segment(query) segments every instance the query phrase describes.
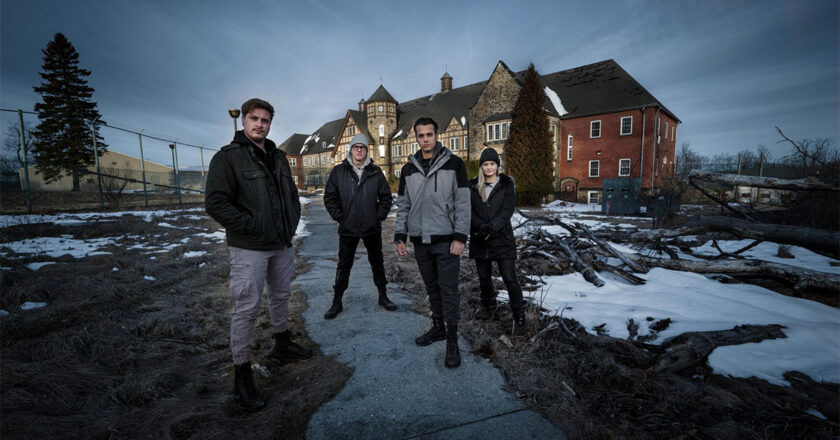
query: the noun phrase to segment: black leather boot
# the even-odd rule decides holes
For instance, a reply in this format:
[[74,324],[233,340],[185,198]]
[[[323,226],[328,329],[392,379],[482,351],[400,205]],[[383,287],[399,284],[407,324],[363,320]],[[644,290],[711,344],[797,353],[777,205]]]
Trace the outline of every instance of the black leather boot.
[[458,338],[457,331],[458,325],[457,324],[447,324],[446,335],[446,347],[445,366],[448,368],[457,368],[461,363],[461,359],[458,344]]
[[390,301],[387,295],[387,291],[385,287],[379,288],[379,292],[378,305],[389,311],[395,311],[397,308],[396,304]]
[[328,310],[324,315],[324,318],[329,320],[335,318],[343,309],[342,300],[343,296],[343,292],[335,292],[334,295],[331,307]]
[[512,336],[524,336],[526,333],[525,311],[522,307],[518,309],[512,309],[513,320],[512,331]]
[[289,329],[284,332],[274,334],[275,342],[274,350],[270,354],[270,356],[284,362],[299,360],[303,360],[311,358],[313,353],[312,350],[303,347],[291,341]]
[[483,321],[490,320],[497,320],[497,303],[495,299],[487,299],[481,298],[481,306],[475,315],[475,319]]
[[446,329],[443,318],[433,318],[432,321],[433,327],[420,336],[415,339],[416,344],[420,346],[426,346],[436,341],[446,340]]
[[234,393],[241,404],[248,410],[253,412],[262,409],[265,405],[265,401],[256,389],[254,384],[251,366],[250,362],[246,362],[242,364],[234,366]]

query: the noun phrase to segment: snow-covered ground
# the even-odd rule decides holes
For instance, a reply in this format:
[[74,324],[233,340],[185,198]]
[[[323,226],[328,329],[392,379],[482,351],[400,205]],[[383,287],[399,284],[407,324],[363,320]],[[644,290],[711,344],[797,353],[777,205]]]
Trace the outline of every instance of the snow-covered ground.
[[[687,331],[726,330],[742,324],[781,324],[788,338],[717,348],[708,359],[715,373],[739,377],[756,376],[772,383],[788,385],[782,375],[789,370],[801,371],[816,380],[840,383],[840,310],[814,301],[787,296],[751,284],[724,284],[698,274],[654,268],[647,274],[636,274],[647,281],[645,285],[636,286],[608,273],[599,273],[606,285],[598,289],[577,273],[561,276],[543,277],[547,287],[533,293],[534,300],[553,313],[577,320],[590,332],[595,333],[594,327],[605,324],[604,328],[611,336],[625,338],[629,336],[627,325],[630,318],[640,325],[639,335],[650,334],[649,324],[669,317],[673,323],[652,343],[661,343],[666,339]],[[778,244],[764,242],[744,253],[744,257],[798,266],[831,273],[840,273],[840,268],[828,264],[837,261],[795,246],[789,248],[795,259],[777,258]],[[546,205],[564,221],[579,221],[596,230],[609,224],[590,215],[585,223],[577,215],[582,211],[595,211],[593,205],[571,204],[566,207]],[[735,251],[753,241],[718,241],[724,251]],[[719,254],[709,242],[693,250],[702,253]],[[568,233],[559,226],[543,226],[547,231],[561,235]],[[624,252],[636,252],[626,246],[612,245]],[[524,220],[518,215],[513,220],[514,224]],[[524,227],[516,232],[524,234]]]
[[[660,333],[654,344],[686,331],[723,330],[742,324],[781,324],[788,338],[719,348],[709,356],[709,363],[716,373],[740,377],[756,376],[778,384],[786,384],[781,374],[790,370],[802,371],[816,380],[840,382],[840,310],[808,300],[782,295],[761,287],[745,284],[723,284],[698,274],[656,268],[641,276],[648,282],[641,286],[631,285],[607,273],[599,274],[607,285],[597,289],[578,274],[544,277],[547,287],[532,294],[550,312],[573,318],[594,333],[593,327],[604,324],[604,328],[612,337],[628,337],[627,322],[631,318],[640,324],[639,335],[650,334],[648,325],[656,320],[669,318],[674,322]],[[120,246],[156,259],[155,254],[169,252],[194,240],[203,243],[224,241],[224,230],[196,230],[189,239],[151,246],[139,235],[81,240],[71,236],[47,237],[0,244],[0,254],[8,256],[10,250],[19,254],[47,256],[52,258],[67,254],[77,258],[107,252],[107,246]],[[24,223],[52,222],[70,224],[93,223],[128,214],[142,216],[146,221],[173,226],[181,218],[196,218],[201,208],[188,210],[66,214],[51,216],[0,216],[0,227]],[[747,257],[838,273],[840,268],[829,264],[832,260],[801,248],[791,247],[794,260],[775,257],[778,245],[764,242],[745,253]],[[565,207],[546,206],[566,221],[584,223],[594,230],[608,225],[602,216],[584,213],[598,211],[598,205],[569,204]],[[722,241],[718,244],[725,250],[739,249],[750,242]],[[46,305],[41,303],[26,303],[12,313],[25,313]],[[298,237],[308,235],[305,216],[296,230]],[[28,264],[31,270],[36,271],[46,264],[59,264],[50,260]],[[695,252],[716,252],[710,243],[695,248]],[[564,234],[565,230],[556,226],[545,226],[552,233]],[[202,251],[184,252],[184,258],[199,257]],[[622,251],[634,252],[627,247],[614,245]],[[301,204],[309,203],[311,199],[301,198]],[[517,215],[513,223],[525,220]],[[0,317],[10,313],[0,309]],[[524,233],[526,228],[519,228],[516,233]],[[621,223],[629,229],[637,226]]]

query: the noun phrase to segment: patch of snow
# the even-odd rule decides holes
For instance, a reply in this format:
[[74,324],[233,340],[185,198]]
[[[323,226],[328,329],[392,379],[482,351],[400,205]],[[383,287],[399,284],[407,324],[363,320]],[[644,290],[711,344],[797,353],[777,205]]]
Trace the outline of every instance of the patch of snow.
[[24,302],[24,303],[20,305],[20,309],[23,310],[29,310],[41,308],[46,306],[48,304],[45,302]]
[[115,244],[116,238],[97,238],[84,240],[63,237],[41,237],[0,244],[0,247],[5,247],[19,254],[44,255],[55,258],[65,255],[69,255],[75,258],[81,258],[92,255],[97,255],[110,254],[110,252],[96,251],[100,248],[108,245]]
[[9,315],[9,312],[5,311],[7,310],[1,309],[0,310],[0,316],[5,316]]
[[400,136],[403,132],[403,130],[401,129],[391,138],[394,139],[395,139]]
[[189,251],[184,253],[184,258],[193,258],[205,255],[208,253],[206,251]]
[[198,267],[201,268],[203,268],[206,264],[207,263],[203,262],[201,263],[200,263]]
[[145,279],[143,280],[154,281],[157,279],[155,277],[147,275],[146,274],[143,278]]
[[546,94],[550,100],[560,116],[567,114],[568,112],[563,106],[559,97],[556,92],[551,89],[550,87],[546,86],[544,90]]
[[460,120],[462,127],[466,127],[466,120],[465,116],[461,116]]
[[827,420],[827,417],[824,415],[819,411],[813,408],[806,410],[805,412],[818,418],[822,420]]
[[221,229],[217,231],[212,233],[198,233],[194,235],[197,236],[212,239],[218,242],[224,241],[226,237],[225,230]]
[[118,267],[114,267],[113,266],[112,271],[117,272],[115,271],[119,271],[119,268]]
[[55,262],[33,262],[35,263],[30,263],[25,266],[32,271],[36,271],[40,269],[41,267],[52,264],[55,264]]
[[661,343],[667,338],[689,331],[705,331],[730,329],[737,325],[748,324],[782,324],[787,338],[716,348],[709,357],[709,364],[716,373],[739,377],[757,377],[778,385],[789,385],[783,378],[784,373],[791,370],[801,371],[816,380],[840,383],[840,342],[837,337],[840,332],[840,316],[835,308],[808,300],[786,296],[751,284],[723,284],[695,273],[653,268],[648,274],[638,274],[648,282],[640,286],[631,285],[609,274],[601,273],[605,286],[598,288],[583,279],[579,273],[542,278],[548,285],[543,291],[534,293],[535,300],[551,313],[558,314],[565,307],[564,317],[575,318],[589,331],[594,333],[593,327],[603,324],[610,335],[619,338],[628,338],[627,322],[630,317],[640,324],[639,335],[650,334],[646,317],[657,319],[671,318],[674,322],[652,343]]
[[[771,242],[763,242],[758,245],[740,254],[748,258],[794,266],[829,273],[840,274],[840,267],[831,266],[830,263],[838,261],[815,253],[807,249],[792,245],[788,248],[794,259],[777,257],[779,244]],[[752,244],[754,240],[719,240],[718,244],[724,252],[733,252]],[[714,248],[711,240],[703,245],[694,249],[695,253],[705,255],[719,255],[719,251]]]

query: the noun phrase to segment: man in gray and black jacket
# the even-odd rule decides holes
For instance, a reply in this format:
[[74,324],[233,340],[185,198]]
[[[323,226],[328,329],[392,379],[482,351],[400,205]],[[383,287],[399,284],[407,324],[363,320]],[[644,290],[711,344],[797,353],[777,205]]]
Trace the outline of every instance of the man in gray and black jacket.
[[422,117],[414,123],[415,137],[421,150],[408,158],[408,162],[401,170],[397,202],[397,217],[395,225],[395,239],[398,255],[407,255],[406,242],[409,237],[414,247],[415,257],[428,294],[432,313],[432,328],[414,340],[418,345],[425,346],[440,340],[447,340],[445,367],[456,368],[461,362],[457,339],[459,312],[458,282],[460,267],[460,257],[468,237],[470,225],[470,196],[465,163],[438,142],[438,125],[432,118]]

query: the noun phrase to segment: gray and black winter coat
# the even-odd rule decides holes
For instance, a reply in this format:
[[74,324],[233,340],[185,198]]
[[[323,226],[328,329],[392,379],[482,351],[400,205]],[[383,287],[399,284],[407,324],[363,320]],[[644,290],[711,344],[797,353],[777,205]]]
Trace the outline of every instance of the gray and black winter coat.
[[397,216],[395,226],[395,242],[405,242],[409,235],[412,242],[427,244],[437,242],[457,240],[466,243],[470,225],[470,211],[468,181],[465,163],[438,142],[435,146],[432,158],[429,163],[428,171],[424,171],[422,163],[422,150],[408,157],[408,162],[401,170],[397,201]]
[[206,182],[205,201],[205,211],[225,228],[229,246],[253,250],[274,250],[292,246],[292,239],[300,219],[301,210],[297,187],[293,180],[285,152],[278,150],[272,141],[265,139],[265,153],[252,143],[242,131],[237,131],[232,142],[215,154],[211,160]]
[[498,182],[488,196],[486,202],[482,201],[478,188],[478,177],[470,180],[471,208],[471,220],[469,254],[469,258],[495,260],[516,258],[516,245],[510,220],[514,212],[517,200],[514,180],[506,175],[500,173]]
[[324,204],[330,216],[339,223],[339,234],[359,237],[381,233],[381,223],[387,216],[393,203],[391,192],[381,168],[376,165],[367,157],[361,173],[361,178],[354,169],[350,157],[351,153],[348,147],[347,157],[343,162],[333,168],[327,181],[324,193]]

